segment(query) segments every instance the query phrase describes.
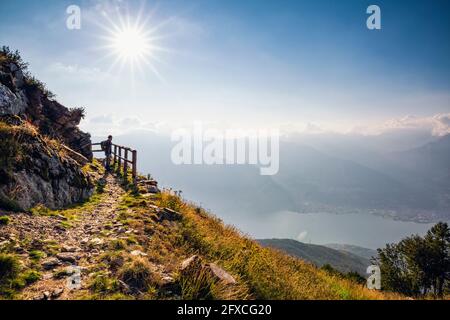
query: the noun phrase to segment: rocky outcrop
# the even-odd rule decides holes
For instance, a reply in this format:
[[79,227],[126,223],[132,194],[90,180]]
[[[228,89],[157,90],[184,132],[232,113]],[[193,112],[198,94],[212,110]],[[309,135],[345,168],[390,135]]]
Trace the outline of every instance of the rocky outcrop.
[[93,185],[88,176],[84,174],[79,163],[69,155],[64,147],[56,141],[40,135],[33,126],[16,117],[0,122],[0,139],[2,143],[0,147],[0,207],[12,210],[27,210],[40,204],[52,209],[57,209],[86,199],[92,194]]
[[154,180],[144,179],[138,181],[138,186],[141,191],[141,193],[146,193],[157,194],[161,192],[159,188],[158,187],[158,182]]
[[17,115],[22,113],[26,110],[28,103],[27,99],[23,92],[17,93],[19,94],[14,94],[8,87],[0,83],[0,116],[9,115]]
[[63,142],[72,149],[90,160],[92,159],[92,154],[90,146],[91,142],[89,134],[81,131],[78,126],[84,115],[84,110],[80,108],[69,109],[62,105],[52,98],[53,95],[46,89],[44,84],[27,74],[25,66],[21,66],[19,62],[15,62],[3,52],[0,52],[0,117],[7,116],[19,116],[23,119],[29,121],[39,129],[40,133]]
[[41,204],[51,209],[59,209],[71,204],[87,199],[92,193],[93,185],[90,179],[82,170],[83,165],[92,159],[90,135],[81,131],[78,126],[84,115],[84,110],[80,108],[68,109],[53,99],[53,94],[47,90],[44,84],[30,75],[27,71],[27,64],[23,63],[18,53],[11,52],[8,48],[1,48],[0,54],[0,208],[11,210],[28,210],[37,205]]

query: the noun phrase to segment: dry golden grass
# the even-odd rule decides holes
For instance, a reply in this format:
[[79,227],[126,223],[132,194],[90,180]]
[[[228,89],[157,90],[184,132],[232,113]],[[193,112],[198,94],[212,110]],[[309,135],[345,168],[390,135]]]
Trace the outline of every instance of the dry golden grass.
[[28,122],[22,122],[22,124],[18,125],[13,125],[0,121],[0,132],[4,133],[5,134],[7,133],[14,136],[26,136],[26,135],[35,137],[39,134],[37,128],[30,123]]
[[183,247],[187,254],[198,253],[207,260],[217,262],[236,277],[240,283],[245,283],[249,290],[251,297],[259,299],[281,299],[285,300],[312,299],[345,299],[349,300],[360,299],[403,299],[400,295],[371,291],[361,285],[331,275],[302,260],[294,258],[272,249],[261,247],[258,243],[244,235],[235,228],[230,226],[225,226],[221,220],[190,203],[186,203],[173,194],[163,193],[158,200],[158,204],[163,207],[169,207],[184,214],[180,229]]

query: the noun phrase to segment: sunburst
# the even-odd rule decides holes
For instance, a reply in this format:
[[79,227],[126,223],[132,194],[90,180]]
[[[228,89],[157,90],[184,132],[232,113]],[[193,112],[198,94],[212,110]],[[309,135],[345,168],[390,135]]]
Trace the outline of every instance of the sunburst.
[[119,66],[119,72],[128,69],[134,77],[136,69],[142,74],[146,74],[145,70],[148,69],[161,80],[163,80],[156,67],[156,63],[161,61],[158,56],[162,51],[169,51],[161,46],[157,43],[164,37],[158,33],[162,24],[150,26],[151,14],[144,20],[142,19],[145,9],[141,8],[137,15],[134,17],[128,13],[124,15],[117,7],[112,14],[106,10],[102,10],[103,23],[97,20],[97,24],[102,28],[105,34],[99,37],[104,44],[100,48],[106,52],[104,58],[112,58],[112,62],[109,69],[112,70]]

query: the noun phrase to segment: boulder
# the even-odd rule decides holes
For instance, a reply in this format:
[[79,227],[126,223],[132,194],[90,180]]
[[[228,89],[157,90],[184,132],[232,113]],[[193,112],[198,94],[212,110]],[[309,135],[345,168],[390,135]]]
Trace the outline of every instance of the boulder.
[[60,261],[67,262],[73,264],[77,263],[76,262],[79,258],[80,257],[72,253],[68,252],[62,252],[64,253],[60,253],[56,256]]
[[213,279],[226,285],[236,284],[236,280],[231,275],[214,263],[209,263],[204,266],[204,269],[208,271],[213,278]]
[[41,264],[44,269],[47,270],[53,269],[60,265],[60,261],[56,258],[54,256],[43,261],[42,264]]
[[178,221],[182,219],[182,214],[169,208],[165,208],[163,209],[158,211],[157,214],[157,221],[160,222],[165,221],[163,220],[170,221]]
[[184,260],[181,264],[180,270],[182,274],[195,274],[201,271],[201,270],[203,266],[201,257],[198,256],[198,255],[194,255],[189,258]]
[[54,299],[56,299],[60,297],[64,291],[64,288],[58,288],[54,290],[53,290],[51,294],[51,298]]
[[161,192],[158,187],[158,182],[154,180],[140,180],[139,179],[138,184],[142,189],[144,193],[146,193],[157,194]]
[[180,271],[182,276],[197,277],[201,272],[205,272],[209,274],[214,281],[219,282],[226,285],[233,285],[237,283],[233,276],[232,276],[227,272],[216,264],[214,263],[209,263],[203,264],[202,259],[197,255],[195,255],[185,260],[181,264]]

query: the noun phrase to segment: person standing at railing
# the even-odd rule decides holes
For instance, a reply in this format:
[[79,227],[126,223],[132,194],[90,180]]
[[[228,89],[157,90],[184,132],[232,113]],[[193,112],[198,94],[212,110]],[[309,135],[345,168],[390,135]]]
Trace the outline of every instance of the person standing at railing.
[[105,155],[104,166],[107,171],[110,171],[110,167],[112,151],[112,141],[113,137],[110,135],[109,135],[107,140],[101,142],[101,148],[105,153]]

